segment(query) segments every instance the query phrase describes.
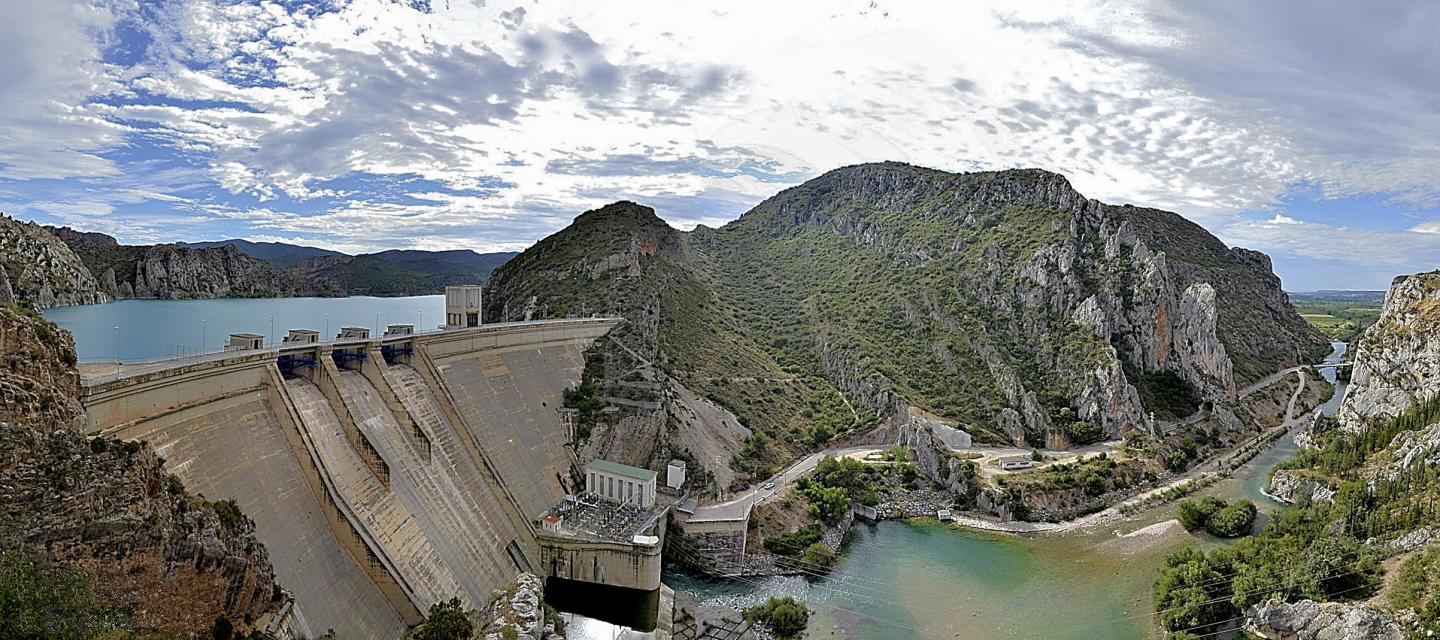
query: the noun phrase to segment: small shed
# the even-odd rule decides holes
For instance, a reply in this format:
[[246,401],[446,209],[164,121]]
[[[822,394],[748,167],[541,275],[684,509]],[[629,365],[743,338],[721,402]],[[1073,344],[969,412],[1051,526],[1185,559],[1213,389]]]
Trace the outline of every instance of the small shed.
[[224,349],[227,351],[234,351],[260,349],[263,348],[264,337],[258,334],[244,333],[232,333],[229,337],[229,341]]

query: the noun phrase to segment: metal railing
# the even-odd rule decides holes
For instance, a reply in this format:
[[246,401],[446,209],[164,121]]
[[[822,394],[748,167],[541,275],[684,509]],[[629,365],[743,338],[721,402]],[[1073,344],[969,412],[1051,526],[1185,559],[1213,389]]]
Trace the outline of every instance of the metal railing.
[[95,385],[154,371],[190,365],[265,354],[276,356],[288,351],[305,351],[321,347],[338,348],[388,342],[402,342],[416,337],[468,332],[479,334],[521,327],[602,323],[623,320],[615,317],[590,317],[484,324],[477,327],[441,327],[404,334],[388,335],[360,338],[336,338],[324,341],[300,343],[278,342],[256,349],[232,349],[224,348],[204,350],[186,345],[170,345],[172,355],[136,360],[117,360],[113,358],[84,358],[77,361],[84,364],[109,364],[117,367],[113,373],[94,376],[86,379],[86,384]]

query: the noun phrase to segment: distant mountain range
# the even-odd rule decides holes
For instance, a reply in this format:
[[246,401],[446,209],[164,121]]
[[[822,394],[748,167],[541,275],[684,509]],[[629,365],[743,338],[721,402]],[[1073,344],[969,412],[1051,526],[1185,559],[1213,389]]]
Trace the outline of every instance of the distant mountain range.
[[232,245],[244,253],[282,267],[290,267],[301,261],[309,258],[345,255],[340,252],[326,249],[276,242],[256,242],[240,239],[199,242],[180,242],[174,243],[180,247],[201,249],[214,248]]
[[307,280],[331,282],[350,295],[398,296],[440,293],[445,285],[484,282],[493,270],[515,256],[515,252],[478,253],[471,250],[426,251],[422,250],[389,250],[371,254],[351,255],[328,249],[277,242],[256,242],[240,239],[176,244],[190,248],[217,248],[231,245],[241,252],[280,267],[291,269]]

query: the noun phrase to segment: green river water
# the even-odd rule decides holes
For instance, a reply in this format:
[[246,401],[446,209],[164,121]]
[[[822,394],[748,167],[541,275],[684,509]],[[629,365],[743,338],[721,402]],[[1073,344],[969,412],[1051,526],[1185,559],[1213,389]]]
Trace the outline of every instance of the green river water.
[[[886,639],[915,638],[959,638],[977,640],[1029,638],[1129,640],[1158,637],[1151,601],[1152,585],[1165,555],[1187,544],[1218,545],[1224,542],[1202,535],[1192,535],[1177,526],[1156,526],[1135,535],[1125,535],[1174,518],[1174,505],[1163,505],[1118,523],[1056,535],[1009,535],[989,534],[928,521],[892,522],[856,525],[834,571],[819,581],[795,577],[705,581],[681,573],[667,574],[664,581],[704,606],[746,607],[772,596],[789,595],[806,602],[813,611],[808,638]],[[1260,508],[1257,531],[1279,505],[1263,494],[1272,467],[1297,450],[1290,433],[1230,477],[1200,492],[1232,499],[1249,498]],[[1343,384],[1326,410],[1332,414],[1343,391]],[[1345,346],[1337,343],[1335,359]]]

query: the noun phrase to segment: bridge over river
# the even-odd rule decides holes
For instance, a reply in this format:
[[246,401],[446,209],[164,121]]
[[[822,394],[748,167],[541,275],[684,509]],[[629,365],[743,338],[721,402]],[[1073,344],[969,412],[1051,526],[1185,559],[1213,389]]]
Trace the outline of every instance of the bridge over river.
[[[188,487],[212,500],[233,498],[255,522],[281,584],[293,593],[294,603],[281,622],[291,632],[314,637],[333,629],[342,638],[398,638],[433,603],[458,596],[468,607],[482,607],[521,570],[546,575],[535,518],[576,490],[571,427],[559,411],[563,390],[580,382],[584,349],[619,323],[619,319],[601,318],[488,325],[475,328],[235,351],[145,364],[87,368],[83,397],[91,432],[149,441]],[[595,583],[644,589],[659,581],[659,544],[585,557]]]

